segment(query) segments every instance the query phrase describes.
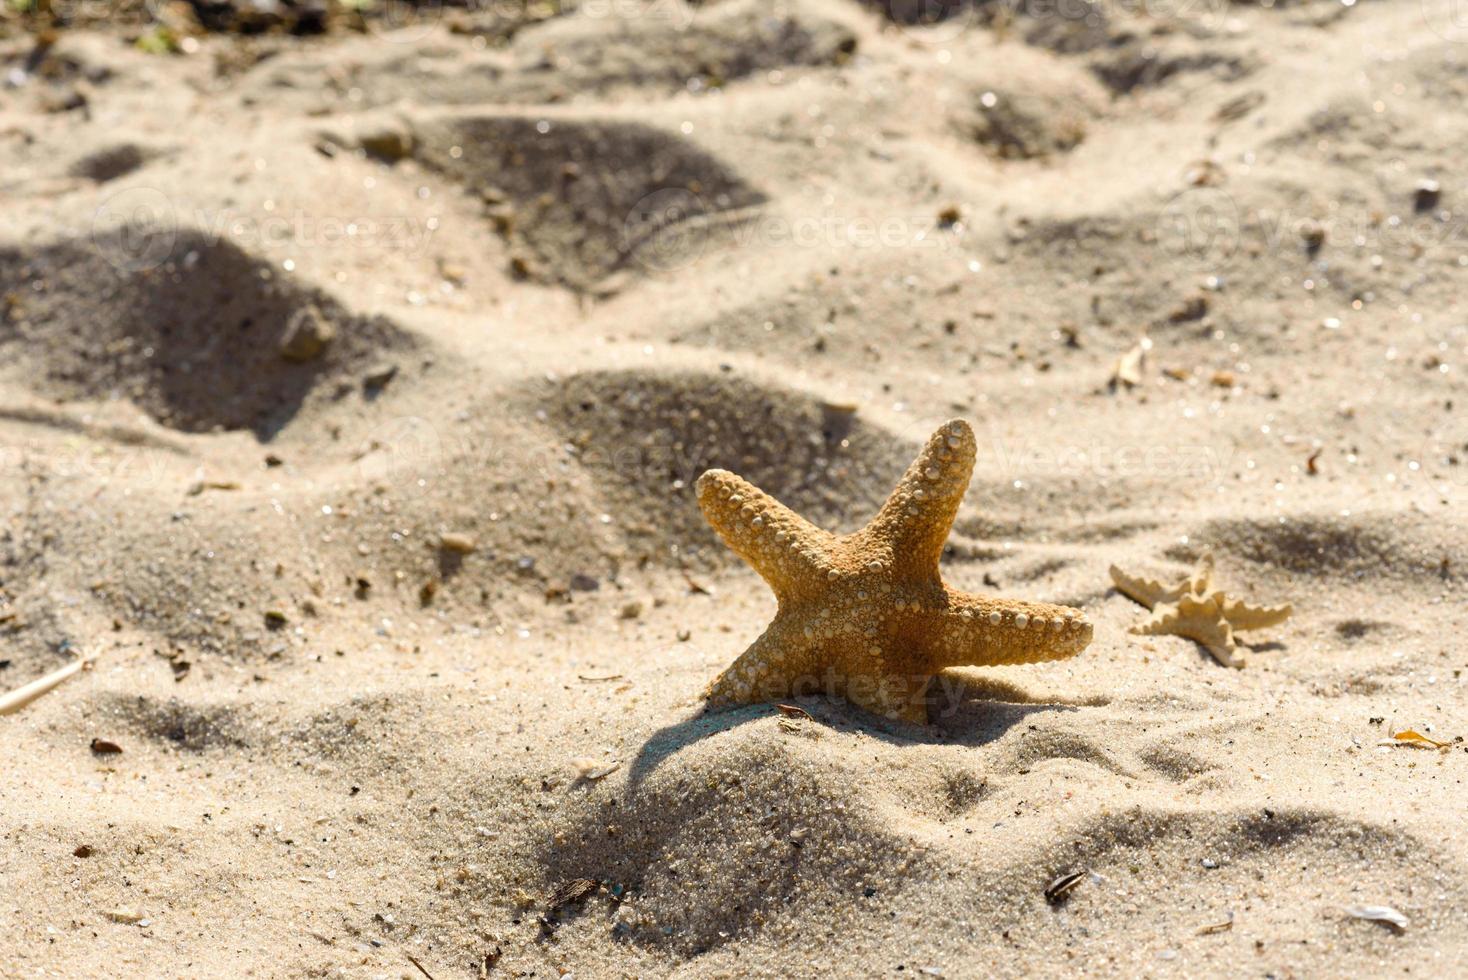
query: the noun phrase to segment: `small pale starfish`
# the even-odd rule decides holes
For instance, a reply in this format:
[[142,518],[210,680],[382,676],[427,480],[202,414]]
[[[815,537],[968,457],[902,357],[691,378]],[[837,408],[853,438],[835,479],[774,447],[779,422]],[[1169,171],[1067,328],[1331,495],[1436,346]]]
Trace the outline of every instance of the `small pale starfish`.
[[1238,668],[1246,663],[1238,653],[1233,631],[1268,627],[1284,621],[1292,612],[1292,605],[1252,606],[1240,600],[1227,598],[1222,590],[1212,588],[1213,557],[1206,553],[1193,573],[1174,586],[1165,586],[1157,580],[1129,576],[1113,565],[1110,574],[1118,590],[1152,610],[1151,616],[1129,629],[1134,634],[1152,635],[1173,634],[1200,642],[1222,665]]
[[703,514],[727,545],[764,577],[778,599],[777,614],[761,636],[712,683],[705,696],[715,706],[749,703],[818,692],[835,694],[873,713],[921,724],[928,720],[926,690],[934,674],[949,666],[1033,663],[1074,657],[1090,643],[1093,630],[1080,611],[1063,606],[973,595],[949,588],[941,579],[938,561],[973,470],[977,447],[969,424],[955,419],[935,432],[874,519],[859,531],[842,537],[818,528],[743,479],[724,470],[709,470],[698,479],[697,492]]

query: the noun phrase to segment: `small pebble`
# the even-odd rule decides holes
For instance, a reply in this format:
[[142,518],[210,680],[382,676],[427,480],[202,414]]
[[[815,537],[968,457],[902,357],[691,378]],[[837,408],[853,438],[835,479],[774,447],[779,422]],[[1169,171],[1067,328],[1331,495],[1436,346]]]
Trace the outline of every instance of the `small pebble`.
[[476,550],[477,544],[476,540],[471,534],[454,532],[448,532],[440,535],[440,547],[445,551],[460,554],[469,554]]
[[307,305],[293,314],[280,341],[279,352],[284,359],[295,362],[303,362],[315,359],[322,354],[328,344],[335,337],[335,330],[322,316],[319,310],[313,305]]

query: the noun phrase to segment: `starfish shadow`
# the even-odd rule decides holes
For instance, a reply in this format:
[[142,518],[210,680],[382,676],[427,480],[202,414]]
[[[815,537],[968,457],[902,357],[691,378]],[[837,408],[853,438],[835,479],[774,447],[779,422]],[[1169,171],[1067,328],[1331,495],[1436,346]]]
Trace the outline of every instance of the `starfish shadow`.
[[1050,712],[1075,712],[1083,705],[1071,702],[1038,700],[1022,686],[996,677],[959,675],[949,672],[936,677],[930,692],[930,725],[923,727],[903,726],[918,736],[909,735],[901,741],[954,743],[970,746],[979,746],[997,740],[1011,728],[1033,715]]
[[772,703],[747,705],[734,709],[715,711],[703,709],[696,715],[658,730],[649,737],[639,750],[628,770],[628,796],[634,795],[640,785],[661,762],[689,745],[708,737],[778,713],[778,709]]
[[[949,672],[937,677],[929,691],[931,724],[919,725],[877,717],[843,700],[822,695],[787,699],[788,703],[802,708],[816,723],[837,733],[862,732],[889,744],[957,744],[978,747],[1001,738],[1010,728],[1039,713],[1078,711],[1081,704],[1037,700],[1021,686],[998,678],[959,675]],[[781,713],[774,703],[759,703],[729,709],[707,710],[657,731],[646,740],[629,768],[627,795],[634,796],[645,779],[666,759],[702,739]]]

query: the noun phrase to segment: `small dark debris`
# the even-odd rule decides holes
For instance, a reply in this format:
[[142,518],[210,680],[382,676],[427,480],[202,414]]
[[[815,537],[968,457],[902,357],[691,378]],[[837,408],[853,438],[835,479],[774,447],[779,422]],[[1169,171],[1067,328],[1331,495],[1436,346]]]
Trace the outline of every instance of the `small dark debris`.
[[379,392],[389,384],[395,377],[399,370],[398,365],[391,363],[383,363],[372,367],[363,375],[363,387],[370,395]]
[[1186,299],[1178,306],[1168,313],[1168,322],[1179,323],[1200,320],[1207,315],[1209,307],[1207,298],[1202,295],[1194,295]]
[[1437,207],[1441,200],[1441,184],[1435,180],[1427,179],[1418,183],[1414,193],[1414,210],[1419,213],[1430,211]]
[[284,613],[277,610],[269,610],[264,613],[264,621],[267,628],[273,631],[277,631],[284,628],[288,623],[288,619]]
[[87,858],[92,856],[94,851],[91,845],[83,844],[75,848],[73,852],[73,856],[79,858]]
[[1327,233],[1323,226],[1315,222],[1309,222],[1299,231],[1307,254],[1313,257],[1320,251],[1326,241]]
[[97,755],[107,755],[120,754],[123,750],[120,745],[112,741],[99,738],[93,738],[90,743],[90,748],[93,753]]

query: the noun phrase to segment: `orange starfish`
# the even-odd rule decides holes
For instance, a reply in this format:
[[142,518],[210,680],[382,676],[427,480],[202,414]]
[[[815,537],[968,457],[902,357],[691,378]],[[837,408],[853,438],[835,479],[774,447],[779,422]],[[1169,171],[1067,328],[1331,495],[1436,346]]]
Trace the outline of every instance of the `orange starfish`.
[[816,527],[742,478],[723,470],[706,471],[697,482],[698,500],[707,520],[730,548],[764,577],[778,599],[778,611],[762,635],[712,683],[705,695],[712,706],[742,704],[825,691],[879,715],[920,723],[928,721],[926,691],[933,676],[949,666],[1033,663],[1072,657],[1092,640],[1092,626],[1077,609],[1050,604],[979,596],[952,589],[941,580],[939,558],[971,476],[976,454],[974,434],[966,422],[954,419],[933,435],[872,522],[852,535],[839,536]]

